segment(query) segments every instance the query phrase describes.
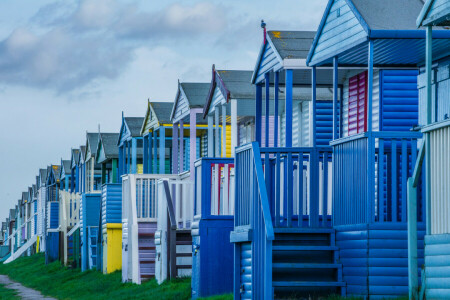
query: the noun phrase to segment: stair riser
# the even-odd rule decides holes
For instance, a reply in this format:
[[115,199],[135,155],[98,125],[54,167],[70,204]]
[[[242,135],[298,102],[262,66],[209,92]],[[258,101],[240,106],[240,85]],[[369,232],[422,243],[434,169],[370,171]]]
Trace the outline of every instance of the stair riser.
[[333,251],[273,251],[273,263],[279,262],[300,263],[330,263],[334,262],[334,255]]
[[315,281],[313,282],[322,281],[327,282],[336,281],[337,275],[337,269],[309,269],[307,268],[303,269],[283,268],[278,269],[273,269],[273,281]]

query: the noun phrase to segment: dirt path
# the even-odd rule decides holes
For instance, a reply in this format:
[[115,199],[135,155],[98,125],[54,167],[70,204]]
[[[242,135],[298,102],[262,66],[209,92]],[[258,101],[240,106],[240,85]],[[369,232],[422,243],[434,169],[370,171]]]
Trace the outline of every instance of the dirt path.
[[25,287],[21,284],[13,281],[9,279],[9,277],[5,275],[0,275],[0,284],[4,284],[6,288],[16,290],[18,294],[18,296],[22,298],[23,299],[31,299],[29,300],[35,299],[56,300],[55,298],[47,297],[43,296],[40,292],[30,288]]

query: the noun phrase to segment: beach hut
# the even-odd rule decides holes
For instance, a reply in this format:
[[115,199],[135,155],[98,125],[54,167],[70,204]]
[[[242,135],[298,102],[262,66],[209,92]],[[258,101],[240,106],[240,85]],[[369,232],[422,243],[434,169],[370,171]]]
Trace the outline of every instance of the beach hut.
[[46,231],[45,233],[46,225],[45,227],[46,205],[46,187],[47,169],[42,167],[39,171],[37,178],[37,184],[38,194],[37,198],[38,204],[38,218],[37,222],[38,250],[40,252],[44,252],[46,243],[45,244]]
[[[331,144],[333,148],[333,224],[336,231],[336,243],[339,248],[339,258],[343,268],[343,279],[347,285],[347,295],[388,298],[408,294],[408,249],[407,216],[411,215],[418,223],[418,239],[414,242],[419,249],[417,255],[419,265],[423,264],[423,240],[426,216],[422,199],[425,192],[422,185],[418,186],[417,218],[408,212],[407,197],[407,179],[412,175],[421,143],[422,133],[410,131],[419,124],[418,106],[419,102],[419,92],[417,88],[418,59],[423,51],[420,46],[425,44],[425,31],[416,29],[415,21],[423,2],[415,0],[383,1],[338,0],[329,1],[307,60],[307,64],[318,70],[322,67],[332,67],[335,80],[333,88],[335,95],[341,83],[343,92],[342,109],[339,122],[337,112],[333,116],[333,121],[342,131],[334,135]],[[346,75],[342,82],[339,78],[341,73]],[[347,30],[351,24],[353,30]]]
[[99,137],[99,133],[94,133],[86,132],[86,145],[81,147],[79,162],[81,171],[80,176],[81,199],[80,208],[80,227],[81,249],[81,267],[82,271],[95,268],[97,267],[97,251],[100,221],[101,205],[101,188],[100,184],[101,178],[101,166],[95,162],[96,149]]
[[119,137],[119,133],[100,133],[96,153],[96,162],[101,165],[102,175],[101,179],[102,189],[101,226],[102,231],[100,237],[99,244],[102,250],[99,254],[102,262],[102,272],[106,274],[121,269],[122,261],[122,186],[118,176],[118,160],[119,150],[117,144]]
[[[194,217],[191,234],[193,239],[192,256],[193,260],[192,279],[192,297],[196,298],[232,292],[233,284],[233,246],[229,239],[230,233],[233,229],[234,209],[234,151],[237,146],[248,143],[254,140],[255,90],[251,83],[252,71],[228,70],[216,70],[213,64],[211,82],[203,109],[203,118],[208,120],[207,145],[207,157],[203,157],[195,162],[195,192]],[[214,276],[219,270],[223,276]]]
[[71,180],[70,191],[73,193],[80,193],[79,184],[80,171],[79,169],[80,149],[71,149],[71,160],[70,164],[71,172]]
[[203,108],[209,89],[209,84],[203,83],[178,82],[176,97],[170,115],[172,126],[172,172],[177,177],[165,178],[158,183],[157,218],[157,231],[155,235],[156,249],[156,278],[159,283],[167,279],[184,276],[190,276],[192,271],[192,242],[191,229],[193,218],[195,160],[207,154],[207,124],[202,117]]
[[59,259],[59,213],[60,207],[59,203],[59,199],[60,165],[51,165],[47,168],[46,191],[46,214],[45,218],[46,228],[46,242],[45,261],[47,264]]
[[314,32],[300,31],[266,31],[266,24],[262,22],[263,40],[251,81],[255,86],[255,142],[236,148],[235,161],[235,208],[234,229],[231,234],[231,240],[234,244],[234,298],[270,299],[274,297],[305,296],[345,292],[345,284],[342,280],[341,267],[337,260],[334,233],[331,228],[331,166],[332,150],[328,145],[333,133],[332,114],[333,108],[331,100],[333,96],[326,86],[332,84],[332,73],[328,70],[315,75],[321,86],[317,89],[311,89],[313,70],[306,66],[305,60],[314,38]]
[[[450,75],[450,35],[448,30],[441,30],[443,26],[450,26],[450,5],[449,1],[433,0],[427,0],[424,5],[416,21],[418,27],[426,28],[426,43],[420,43],[418,62],[421,67],[418,78],[419,96],[419,123],[424,136],[425,146],[422,147],[412,175],[408,182],[408,202],[412,210],[408,210],[409,215],[416,213],[414,207],[420,205],[420,200],[417,196],[418,184],[423,173],[425,177],[425,206],[426,223],[425,248],[425,263],[422,272],[422,281],[421,298],[424,294],[427,299],[446,299],[450,297],[450,273],[447,269],[450,264],[450,227],[449,214],[450,192],[448,188],[450,184],[450,161],[448,153],[450,152]],[[415,243],[411,242],[409,246],[409,253],[410,267],[409,278],[410,298],[417,297],[418,280],[417,275],[417,255],[418,251]],[[409,241],[416,241],[421,228],[416,223],[414,219],[409,219]]]

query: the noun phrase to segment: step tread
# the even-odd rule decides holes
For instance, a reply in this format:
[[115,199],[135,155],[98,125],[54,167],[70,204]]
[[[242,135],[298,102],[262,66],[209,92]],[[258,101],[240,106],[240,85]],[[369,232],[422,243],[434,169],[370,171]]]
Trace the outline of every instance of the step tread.
[[274,251],[335,251],[339,249],[337,246],[299,246],[279,245],[274,245],[273,248]]
[[342,264],[332,263],[273,263],[273,267],[280,268],[303,268],[312,269],[316,268],[318,269],[322,269],[326,268],[327,269],[338,268],[342,268]]
[[329,233],[334,233],[335,230],[332,228],[313,228],[293,227],[285,228],[283,227],[276,227],[278,228],[274,228],[274,232],[277,233],[324,233],[322,234]]
[[272,287],[311,287],[315,286],[320,287],[331,287],[346,286],[345,282],[335,282],[323,281],[325,282],[317,281],[273,281]]
[[176,265],[176,269],[191,269],[192,267],[192,265]]

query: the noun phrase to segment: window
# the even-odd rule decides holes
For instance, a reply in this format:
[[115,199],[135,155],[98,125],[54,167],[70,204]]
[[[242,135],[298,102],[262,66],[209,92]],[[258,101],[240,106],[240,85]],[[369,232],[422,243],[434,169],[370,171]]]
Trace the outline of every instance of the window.
[[353,135],[367,131],[367,121],[366,123],[367,115],[367,71],[364,72],[350,78],[349,81],[349,88],[348,111],[348,135]]

